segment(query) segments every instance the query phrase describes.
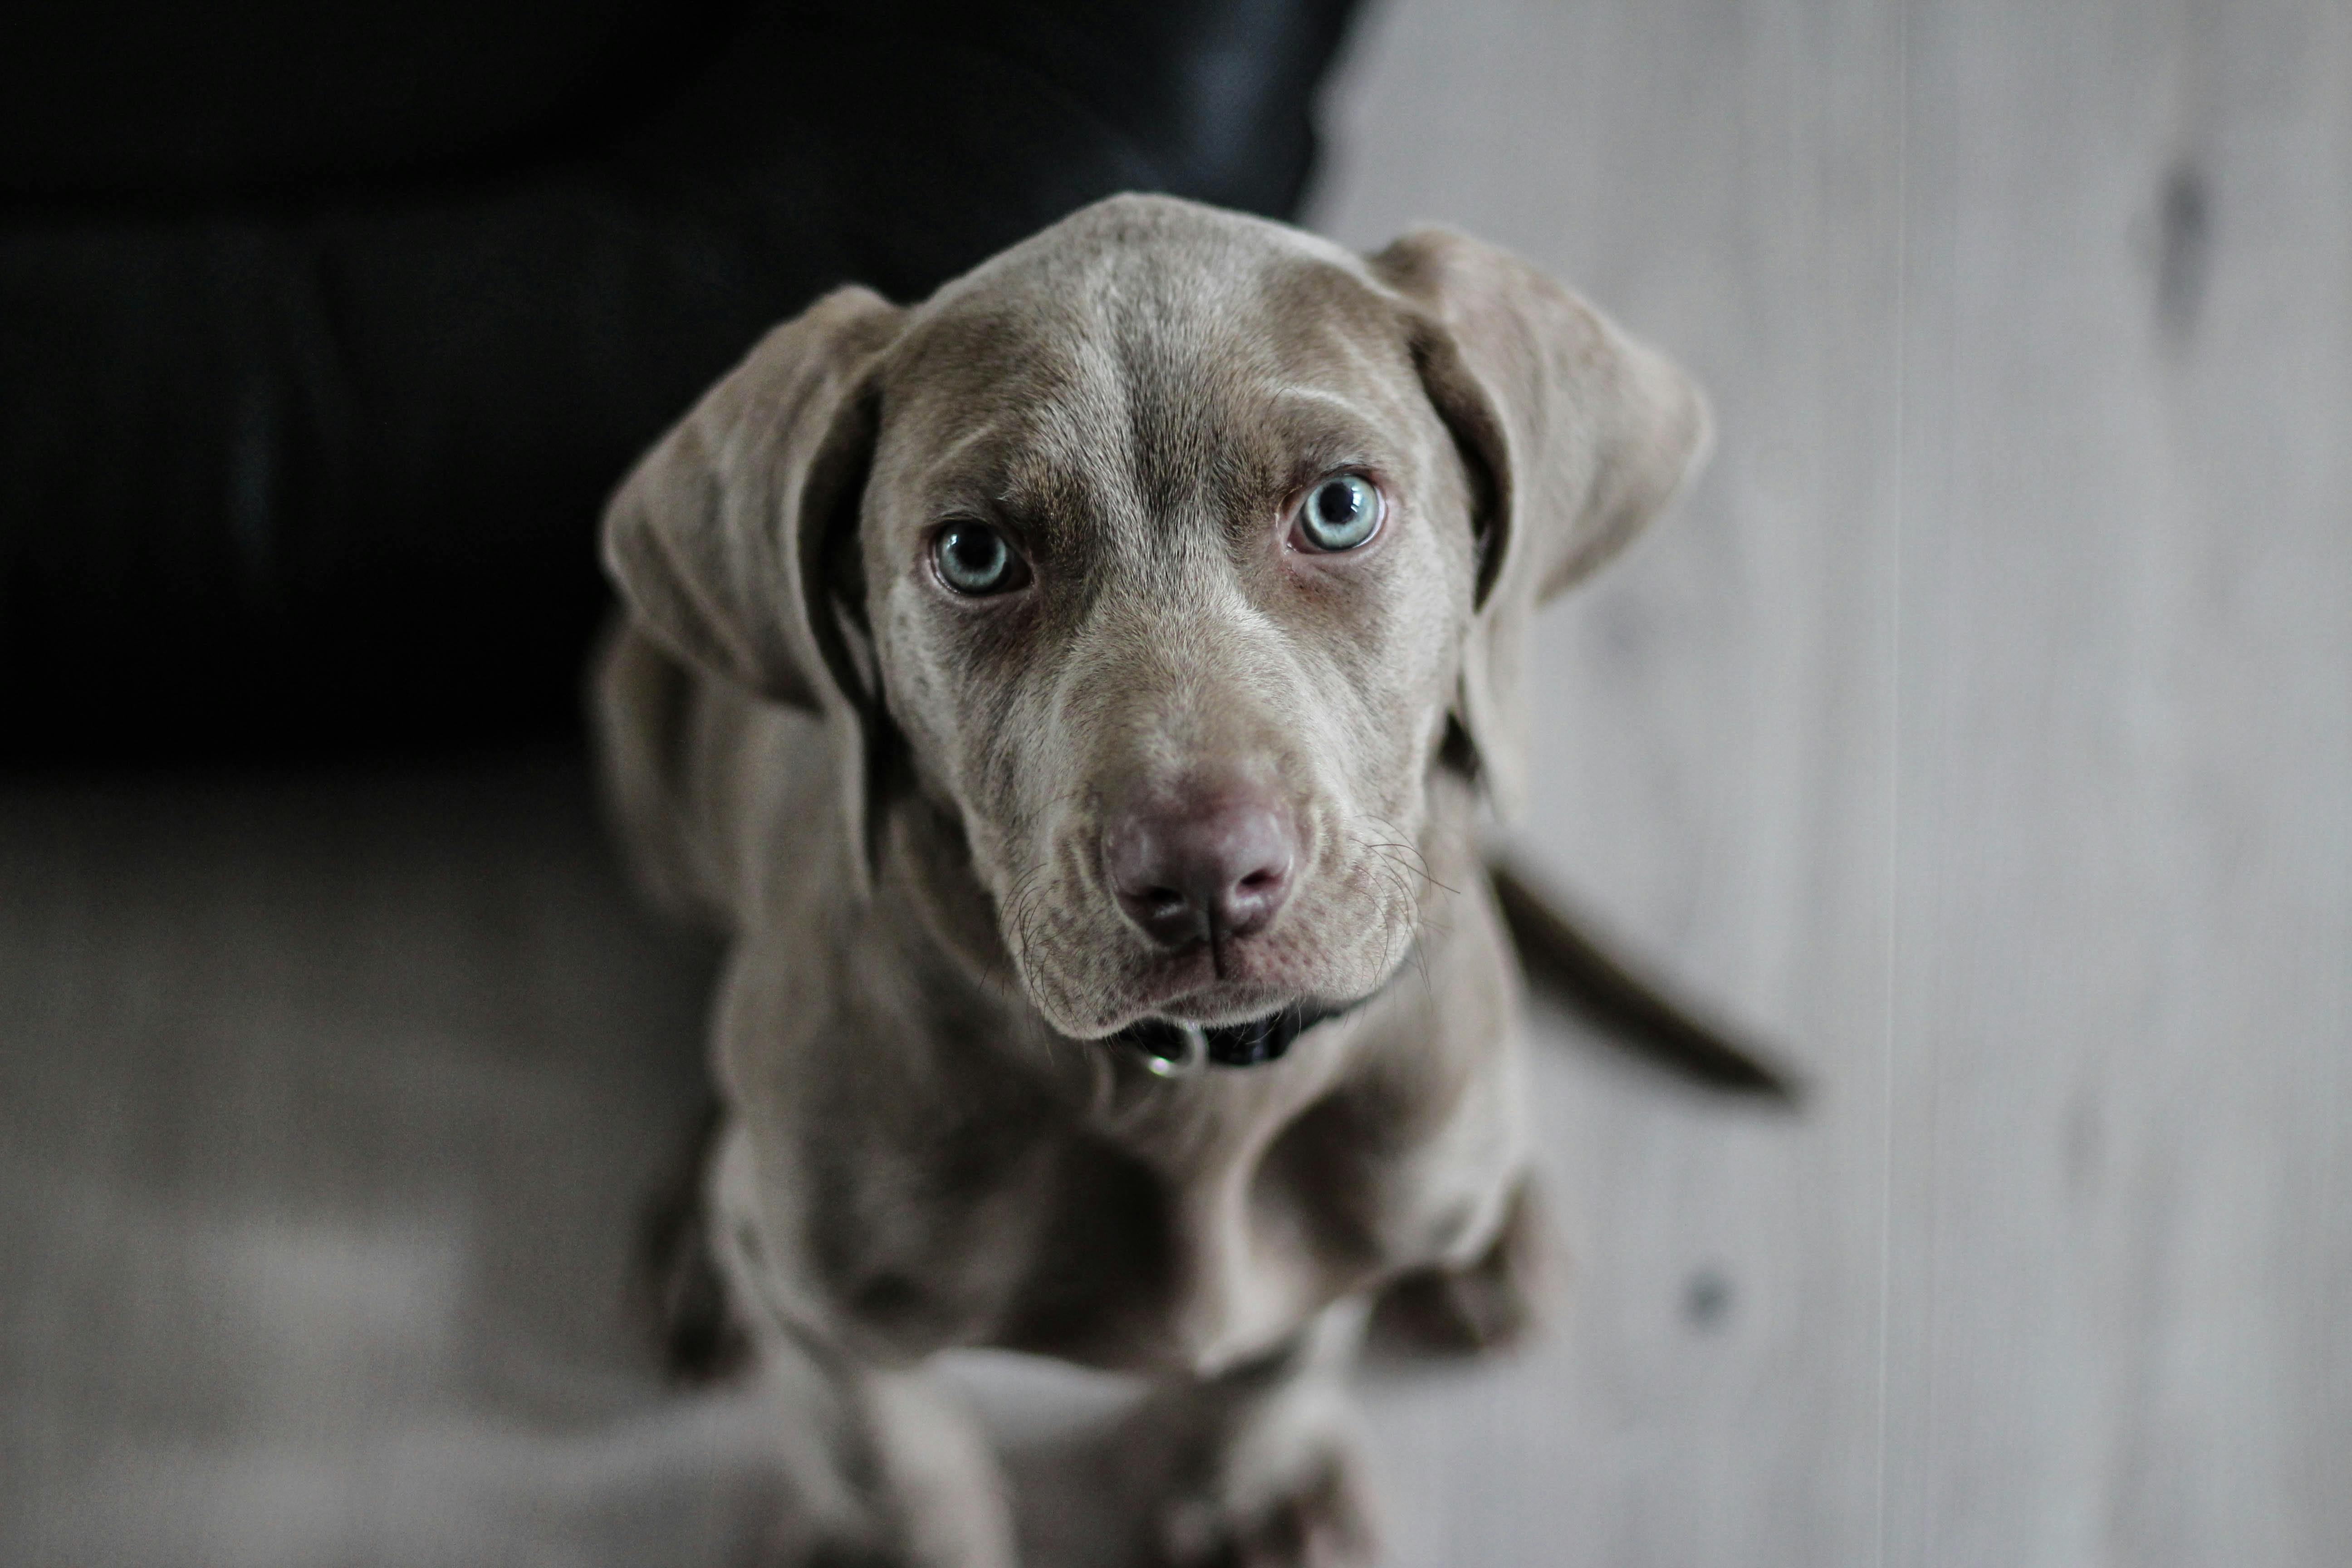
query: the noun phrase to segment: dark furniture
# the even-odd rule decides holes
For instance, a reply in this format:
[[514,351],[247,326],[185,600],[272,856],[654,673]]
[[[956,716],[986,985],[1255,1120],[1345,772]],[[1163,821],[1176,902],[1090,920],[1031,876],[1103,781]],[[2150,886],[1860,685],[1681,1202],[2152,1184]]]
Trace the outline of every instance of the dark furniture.
[[362,0],[325,8],[276,0],[30,0],[0,16],[0,754],[14,762],[427,750],[560,731],[572,723],[583,650],[605,602],[592,548],[600,500],[636,452],[771,323],[848,279],[909,299],[1080,204],[1122,189],[1162,189],[1276,216],[1295,210],[1313,160],[1312,103],[1350,0],[887,0],[884,2]]

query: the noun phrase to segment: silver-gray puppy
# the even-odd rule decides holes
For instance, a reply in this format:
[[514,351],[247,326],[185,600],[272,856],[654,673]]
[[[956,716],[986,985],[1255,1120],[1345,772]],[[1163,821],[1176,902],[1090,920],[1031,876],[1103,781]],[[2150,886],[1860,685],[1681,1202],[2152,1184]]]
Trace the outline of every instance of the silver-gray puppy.
[[1143,1373],[1158,1384],[1129,1431],[1147,1552],[1168,1563],[1354,1563],[1374,1551],[1338,1382],[1367,1310],[1385,1293],[1476,1340],[1517,1320],[1538,1231],[1527,1199],[1517,973],[1475,852],[1480,813],[1515,805],[1523,770],[1522,642],[1530,611],[1609,558],[1664,504],[1706,444],[1705,404],[1688,378],[1518,259],[1456,233],[1417,231],[1369,258],[1287,227],[1165,198],[1126,196],[1090,206],[908,308],[845,288],[771,333],[639,464],[607,513],[605,558],[629,609],[599,678],[607,781],[635,867],[656,893],[731,939],[712,1044],[725,1114],[705,1173],[703,1241],[777,1400],[791,1491],[782,1561],[1009,1565],[1016,1555],[997,1471],[972,1427],[922,1376],[924,1358],[948,1346],[1008,1346]]

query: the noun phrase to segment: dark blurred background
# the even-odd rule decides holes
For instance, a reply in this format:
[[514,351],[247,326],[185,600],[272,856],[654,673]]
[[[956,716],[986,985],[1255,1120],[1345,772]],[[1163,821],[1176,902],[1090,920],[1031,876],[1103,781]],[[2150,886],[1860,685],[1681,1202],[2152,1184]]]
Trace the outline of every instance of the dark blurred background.
[[[0,5],[0,1564],[711,1564],[758,1541],[769,1458],[756,1410],[665,1391],[622,1303],[634,1215],[697,1107],[711,952],[643,914],[613,869],[573,728],[599,500],[640,447],[771,322],[848,278],[906,298],[1097,194],[1150,186],[1302,218],[1351,247],[1440,219],[1520,250],[1692,368],[1716,402],[1714,464],[1657,529],[1537,627],[1535,785],[1514,846],[1628,952],[1804,1068],[1814,1092],[1794,1118],[1683,1090],[1537,1013],[1530,1112],[1574,1268],[1556,1331],[1519,1360],[1363,1379],[1371,1454],[1401,1566],[2336,1568],[2352,1560],[2352,8],[2336,0],[1380,0],[1139,4],[113,6]],[[1032,1564],[1110,1566],[1087,1425],[1120,1391],[984,1355],[954,1362],[1010,1446]]]
[[24,2],[0,15],[0,757],[99,760],[416,752],[571,728],[584,641],[604,602],[590,543],[600,502],[632,458],[769,325],[848,279],[909,300],[1080,205],[1122,189],[1166,190],[1276,216],[1295,215],[1313,164],[1312,100],[1347,19],[1348,0],[363,0],[325,7],[257,0]]

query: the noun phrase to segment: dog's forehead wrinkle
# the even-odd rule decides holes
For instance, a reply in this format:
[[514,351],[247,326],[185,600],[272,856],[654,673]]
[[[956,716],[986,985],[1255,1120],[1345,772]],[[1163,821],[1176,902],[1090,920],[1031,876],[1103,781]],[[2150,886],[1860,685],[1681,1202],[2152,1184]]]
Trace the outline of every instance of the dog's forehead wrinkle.
[[1275,413],[1295,420],[1301,429],[1332,426],[1341,430],[1377,429],[1385,423],[1388,411],[1378,404],[1336,386],[1302,380],[1287,380],[1266,388],[1265,395]]
[[1152,513],[1164,513],[1223,478],[1234,463],[1233,437],[1252,428],[1250,392],[1285,377],[1284,358],[1270,325],[1254,320],[1263,306],[1248,272],[1220,258],[1171,257],[1145,248],[1092,256],[1083,269],[1085,287],[1052,318],[1052,350],[1067,370],[1050,399],[1068,408],[1061,440],[1064,460],[1124,468],[1131,489]]
[[1001,494],[1006,487],[1004,476],[1008,455],[1018,455],[1029,446],[1022,422],[1010,411],[1003,414],[981,413],[969,416],[961,423],[949,426],[927,443],[929,464],[934,482],[950,500],[967,493]]
[[1368,288],[1331,258],[1304,252],[1294,235],[1216,215],[1139,209],[1119,221],[1077,225],[1059,245],[1038,244],[949,288],[928,308],[903,363],[929,374],[930,419],[949,423],[933,470],[943,475],[938,510],[961,494],[1008,514],[1083,575],[1101,554],[1163,561],[1174,535],[1232,531],[1314,467],[1367,461],[1378,432],[1395,425],[1396,332],[1369,330]]

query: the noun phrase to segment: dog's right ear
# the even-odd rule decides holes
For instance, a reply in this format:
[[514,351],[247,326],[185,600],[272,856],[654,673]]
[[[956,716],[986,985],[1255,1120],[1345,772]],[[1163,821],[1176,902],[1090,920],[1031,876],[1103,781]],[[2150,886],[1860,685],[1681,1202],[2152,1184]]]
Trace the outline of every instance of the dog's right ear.
[[831,550],[844,530],[853,530],[875,432],[865,378],[877,355],[896,338],[904,313],[866,289],[839,289],[770,333],[640,460],[608,506],[602,532],[604,564],[634,616],[653,637],[683,658],[774,700],[834,717],[865,705],[831,598]]
[[1650,522],[1705,456],[1710,429],[1706,400],[1694,381],[1663,356],[1637,342],[1576,295],[1503,249],[1440,228],[1412,232],[1369,259],[1373,273],[1408,302],[1414,353],[1427,394],[1454,435],[1475,487],[1480,565],[1455,712],[1490,798],[1507,818],[1525,798],[1527,714],[1524,679],[1526,625],[1538,605],[1588,575]]

